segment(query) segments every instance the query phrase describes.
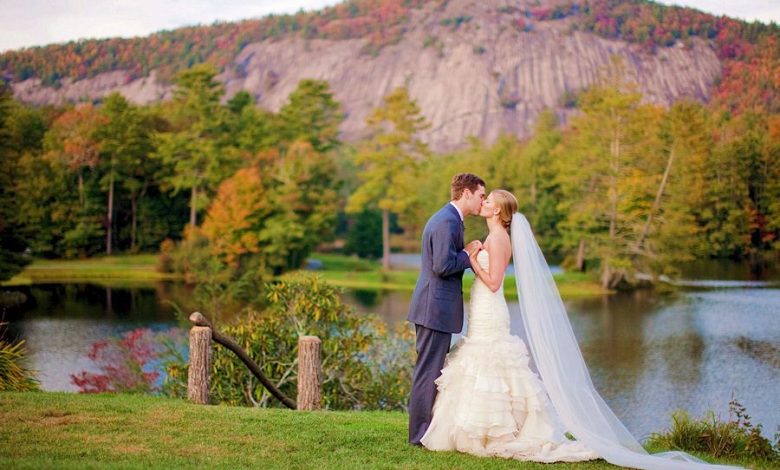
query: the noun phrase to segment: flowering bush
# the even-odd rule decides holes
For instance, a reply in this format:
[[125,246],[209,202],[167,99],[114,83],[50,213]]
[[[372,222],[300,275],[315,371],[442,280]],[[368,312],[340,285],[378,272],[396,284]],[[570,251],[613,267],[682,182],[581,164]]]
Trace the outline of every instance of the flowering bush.
[[95,342],[87,356],[96,365],[100,372],[94,373],[85,371],[71,375],[71,382],[78,387],[81,393],[125,392],[138,393],[152,393],[161,391],[159,384],[160,372],[154,367],[161,367],[168,357],[181,355],[182,334],[174,329],[156,334],[147,328],[138,328],[125,333],[120,337],[113,337]]

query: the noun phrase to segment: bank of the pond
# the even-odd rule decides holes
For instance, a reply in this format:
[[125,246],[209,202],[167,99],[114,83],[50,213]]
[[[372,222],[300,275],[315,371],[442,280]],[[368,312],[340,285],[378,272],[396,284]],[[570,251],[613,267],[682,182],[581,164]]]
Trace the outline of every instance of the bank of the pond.
[[[60,393],[7,393],[0,393],[0,467],[8,469],[21,468],[256,468],[273,469],[280,468],[374,468],[549,469],[549,465],[504,460],[496,458],[483,459],[456,453],[436,453],[409,446],[406,442],[407,416],[398,412],[297,412],[286,410],[192,405],[181,400],[134,395],[83,395]],[[588,469],[607,469],[618,468],[601,460],[579,464],[558,464],[555,468]]]
[[[127,286],[132,284],[165,280],[181,280],[182,276],[156,271],[157,255],[150,254],[97,257],[81,260],[35,260],[20,273],[1,285],[8,286],[28,285],[38,283],[88,282],[108,286]],[[327,281],[334,285],[349,289],[397,291],[413,291],[418,274],[414,269],[383,271],[379,262],[365,260],[337,254],[324,254],[316,253],[310,257],[312,267]],[[562,296],[568,298],[605,294],[611,292],[604,289],[587,274],[564,272],[554,276]],[[515,281],[514,276],[510,275],[505,278],[505,293],[508,299],[516,299]],[[467,271],[464,281],[464,290],[468,292],[474,277]]]
[[75,260],[50,260],[36,259],[20,273],[2,284],[8,286],[15,286],[42,283],[92,282],[98,284],[118,283],[123,285],[132,283],[181,279],[180,275],[158,272],[157,267],[157,254],[139,254],[135,255],[104,256]]
[[[321,266],[319,271],[324,279],[335,285],[350,289],[367,290],[413,291],[418,275],[418,271],[414,269],[382,271],[379,262],[370,261],[338,255],[317,253],[312,255],[310,259],[318,261],[317,266]],[[554,278],[563,298],[570,298],[608,294],[613,292],[603,288],[589,274],[564,272],[555,274]],[[508,299],[517,299],[514,275],[506,275],[504,285],[504,292]],[[468,270],[464,277],[464,291],[468,292],[474,280],[474,276]]]

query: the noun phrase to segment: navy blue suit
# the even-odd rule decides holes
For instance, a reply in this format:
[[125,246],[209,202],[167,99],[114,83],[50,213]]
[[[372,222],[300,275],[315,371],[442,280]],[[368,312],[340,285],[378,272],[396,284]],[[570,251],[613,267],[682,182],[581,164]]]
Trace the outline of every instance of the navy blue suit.
[[463,223],[455,207],[448,203],[429,219],[423,231],[422,244],[421,271],[413,295],[407,320],[415,324],[417,359],[414,371],[409,407],[409,442],[418,445],[430,422],[433,404],[437,393],[435,381],[439,376],[449,349],[452,333],[460,333],[463,325],[463,309],[462,278],[464,270],[470,266],[468,255],[464,250]]

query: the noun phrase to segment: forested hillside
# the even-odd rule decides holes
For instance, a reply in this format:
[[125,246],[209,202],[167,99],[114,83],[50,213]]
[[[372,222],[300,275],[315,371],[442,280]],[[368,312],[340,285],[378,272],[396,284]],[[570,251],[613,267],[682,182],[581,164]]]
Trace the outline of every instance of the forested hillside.
[[[592,272],[607,287],[635,287],[643,277],[677,273],[681,263],[700,258],[746,259],[757,265],[777,258],[780,247],[780,127],[777,27],[716,18],[688,9],[663,7],[645,1],[535,2],[399,2],[389,1],[350,2],[319,12],[163,32],[146,39],[94,41],[5,53],[2,64],[12,81],[0,91],[0,279],[9,277],[31,258],[73,258],[120,252],[160,252],[160,270],[184,272],[192,282],[216,282],[257,293],[264,279],[300,267],[312,250],[338,238],[346,242],[343,251],[376,258],[391,249],[415,251],[425,219],[447,200],[450,176],[466,170],[482,175],[490,186],[515,192],[547,255],[571,269]],[[152,57],[164,99],[138,102],[123,94],[142,79],[144,58]],[[124,73],[134,82],[126,86],[87,87]],[[129,72],[112,71],[103,58],[107,50]],[[87,98],[76,105],[61,100],[80,89]],[[467,237],[483,236],[481,224],[468,223]],[[235,31],[256,31],[238,41]],[[46,87],[38,76],[59,85]]]
[[99,100],[116,90],[137,104],[171,98],[176,74],[198,63],[211,63],[217,70],[229,97],[246,89],[260,106],[276,112],[301,78],[327,79],[348,115],[340,129],[347,141],[365,137],[365,117],[393,87],[406,85],[432,124],[422,138],[439,151],[460,147],[471,134],[492,142],[503,131],[527,137],[540,111],[554,107],[563,120],[568,120],[578,93],[597,82],[611,55],[623,57],[625,76],[638,83],[646,99],[667,106],[682,97],[717,101],[723,108],[738,112],[758,106],[774,112],[780,108],[777,78],[779,67],[778,27],[710,15],[689,8],[669,7],[643,0],[524,1],[426,0],[353,0],[319,11],[164,31],[144,38],[91,40],[11,51],[0,54],[0,70],[12,83],[15,96],[25,102],[43,104]]

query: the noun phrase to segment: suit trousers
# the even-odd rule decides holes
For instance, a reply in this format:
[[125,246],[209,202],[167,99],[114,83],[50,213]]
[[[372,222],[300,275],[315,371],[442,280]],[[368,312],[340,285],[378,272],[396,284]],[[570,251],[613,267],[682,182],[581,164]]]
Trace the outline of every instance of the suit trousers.
[[435,381],[441,374],[446,356],[449,351],[452,334],[435,330],[416,324],[416,343],[417,359],[414,370],[409,405],[409,440],[411,444],[419,445],[431,421],[433,405],[438,391],[436,386]]

